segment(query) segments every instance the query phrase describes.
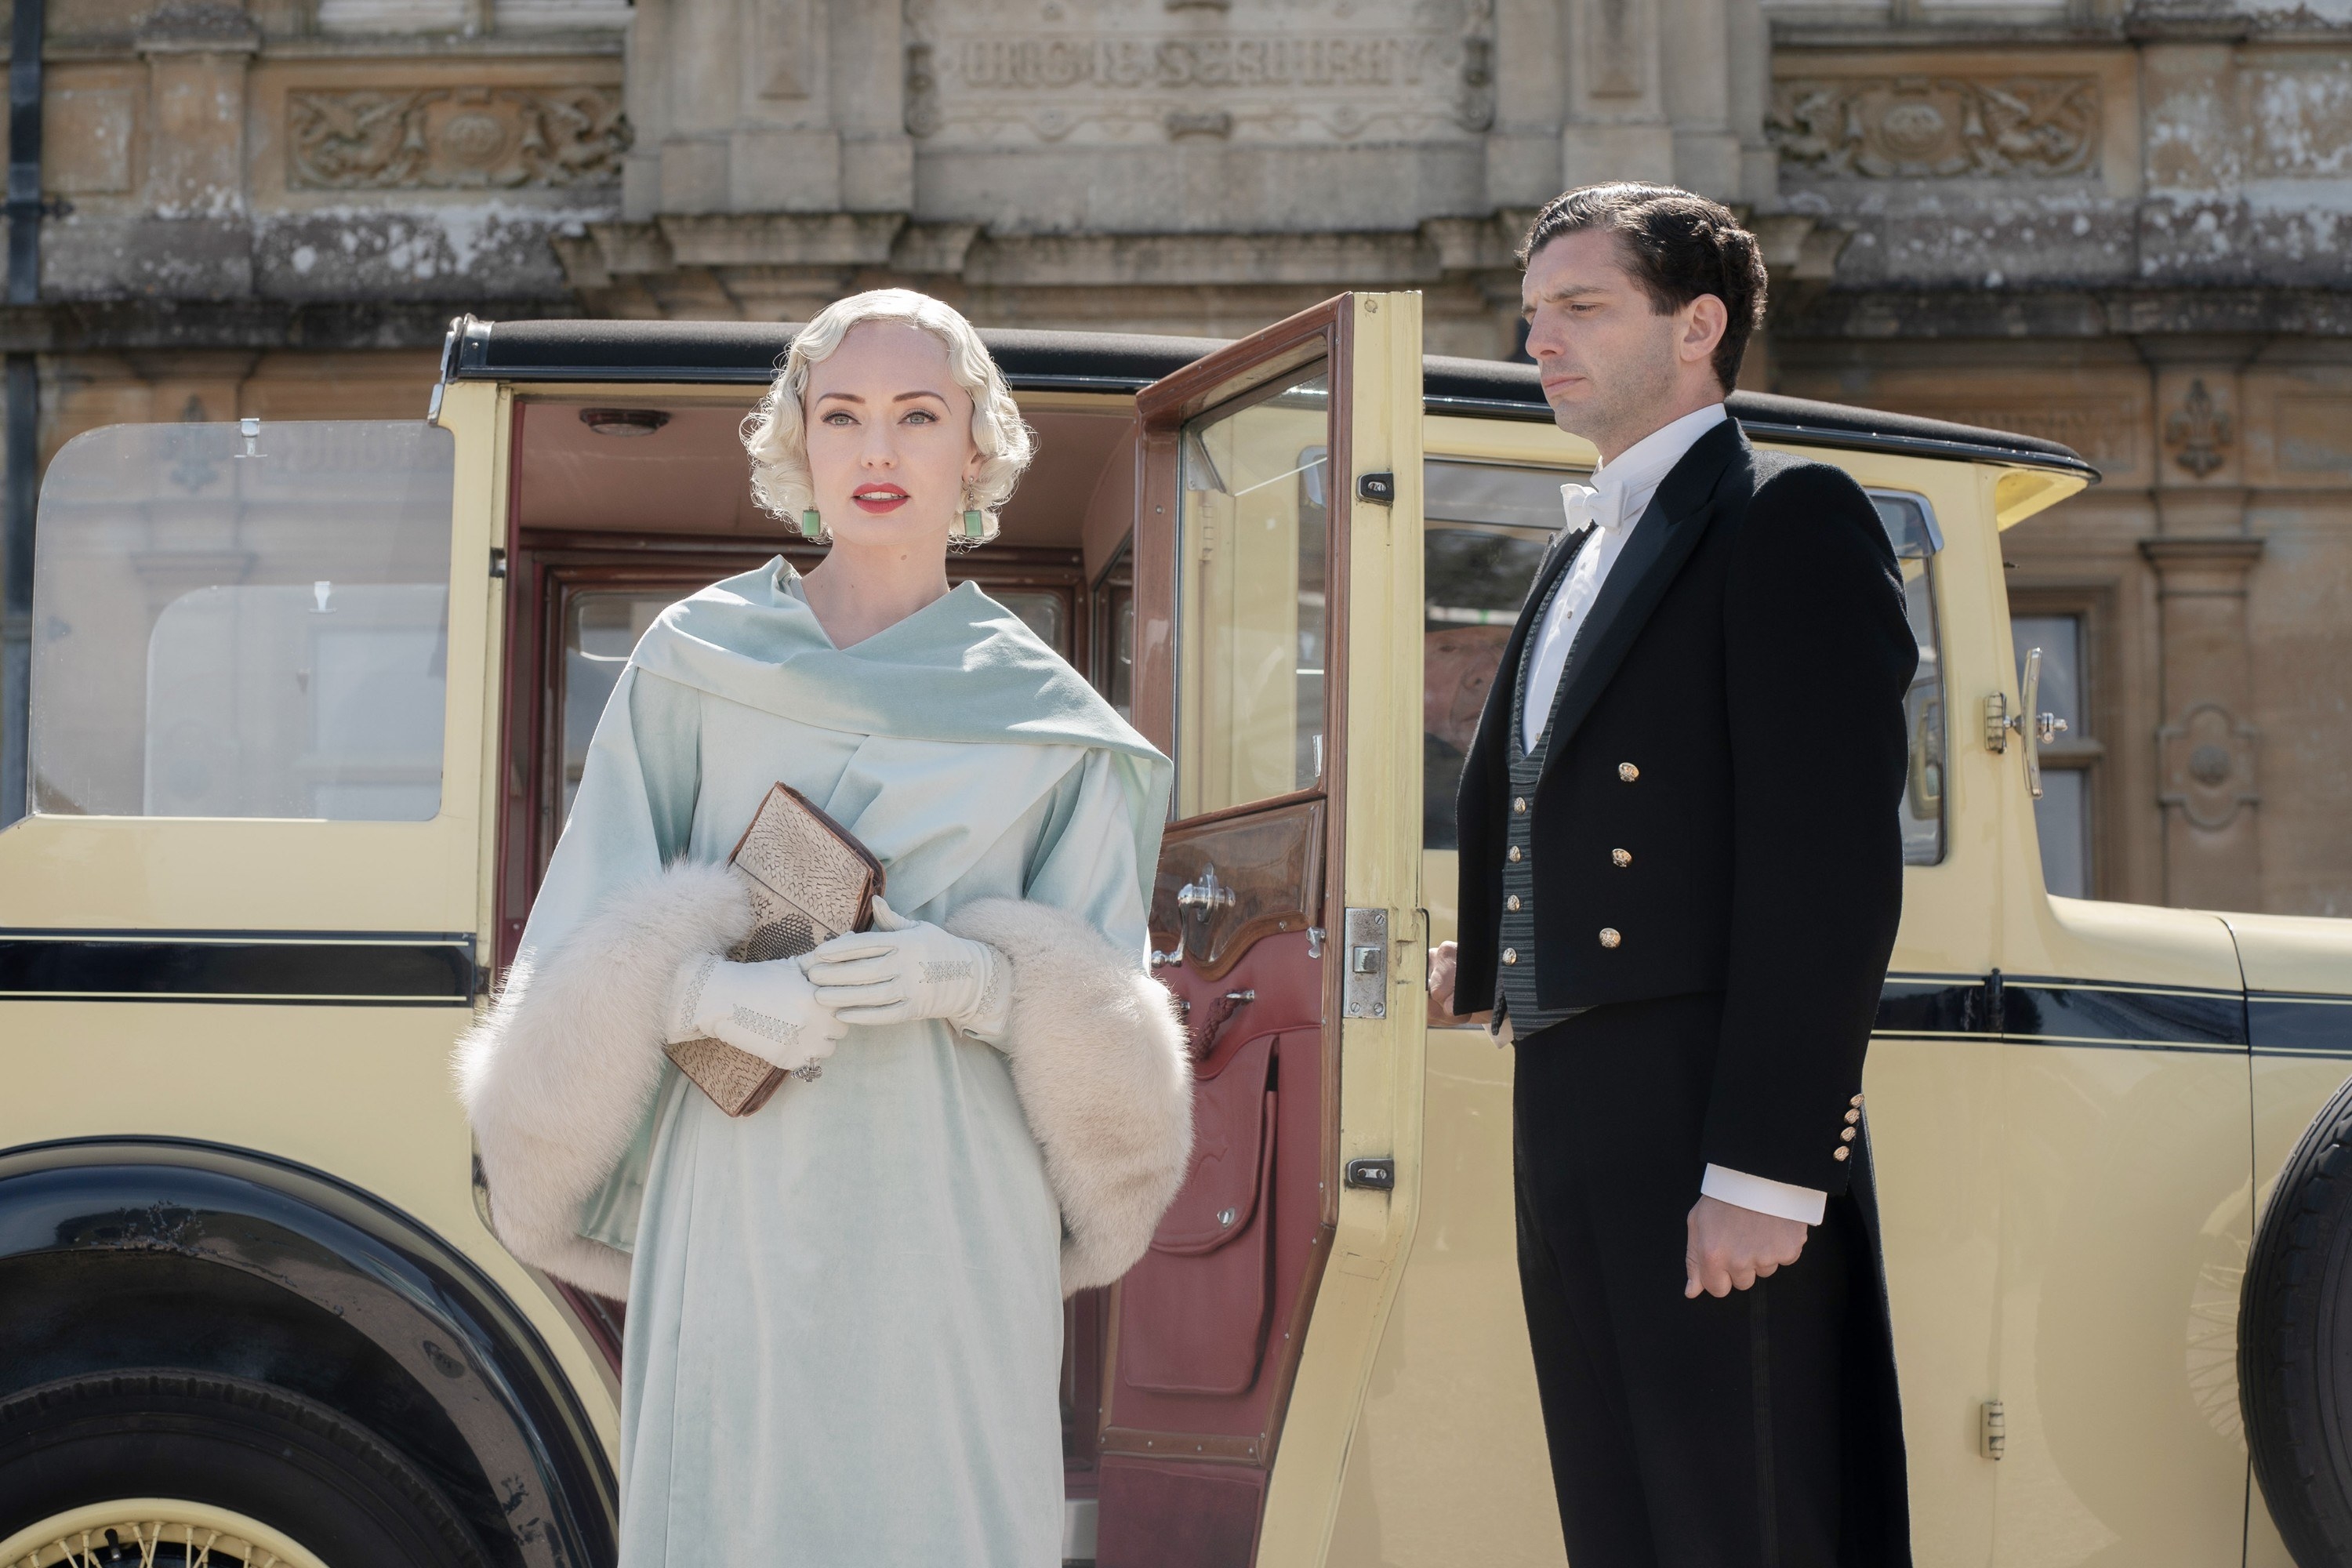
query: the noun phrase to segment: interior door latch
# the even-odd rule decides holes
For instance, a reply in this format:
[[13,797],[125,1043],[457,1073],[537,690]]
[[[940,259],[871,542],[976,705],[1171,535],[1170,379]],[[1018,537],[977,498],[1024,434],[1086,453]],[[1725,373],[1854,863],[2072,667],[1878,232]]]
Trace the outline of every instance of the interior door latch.
[[1386,909],[1349,907],[1344,910],[1343,973],[1343,1017],[1386,1017],[1389,912]]
[[1358,497],[1366,501],[1382,505],[1393,505],[1396,494],[1395,479],[1392,471],[1367,472],[1359,476],[1357,489]]
[[1352,1159],[1346,1163],[1344,1178],[1345,1185],[1350,1188],[1360,1188],[1392,1192],[1395,1186],[1394,1161],[1390,1158]]

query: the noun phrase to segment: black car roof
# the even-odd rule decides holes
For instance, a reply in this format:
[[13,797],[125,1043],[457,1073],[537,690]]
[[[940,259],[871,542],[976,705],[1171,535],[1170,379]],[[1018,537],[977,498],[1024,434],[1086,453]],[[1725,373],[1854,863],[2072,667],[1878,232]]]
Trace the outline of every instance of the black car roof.
[[[451,378],[526,382],[640,381],[764,384],[772,378],[798,327],[791,323],[558,319],[495,322],[467,317],[455,323],[445,370]],[[2096,482],[2098,470],[2062,443],[1967,425],[1768,394],[1736,392],[1727,400],[1729,412],[1752,437],[2058,469]],[[1226,344],[1226,340],[1107,332],[983,328],[981,335],[1013,388],[1132,392]],[[1550,417],[1532,363],[1426,355],[1423,387],[1428,412],[1547,420]]]

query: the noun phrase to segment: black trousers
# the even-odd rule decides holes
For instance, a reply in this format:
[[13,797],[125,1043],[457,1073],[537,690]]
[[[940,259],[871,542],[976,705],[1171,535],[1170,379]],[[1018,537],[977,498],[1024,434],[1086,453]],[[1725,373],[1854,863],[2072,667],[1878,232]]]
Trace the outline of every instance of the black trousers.
[[1801,1260],[1725,1299],[1684,1299],[1686,1221],[1705,1171],[1699,1144],[1722,1014],[1718,993],[1594,1008],[1518,1043],[1513,1109],[1519,1258],[1523,1295],[1568,1556],[1576,1568],[1828,1568],[1880,1555],[1840,1548],[1849,1506],[1843,1380],[1853,1272],[1869,1267],[1868,1243],[1837,1212],[1811,1232]]

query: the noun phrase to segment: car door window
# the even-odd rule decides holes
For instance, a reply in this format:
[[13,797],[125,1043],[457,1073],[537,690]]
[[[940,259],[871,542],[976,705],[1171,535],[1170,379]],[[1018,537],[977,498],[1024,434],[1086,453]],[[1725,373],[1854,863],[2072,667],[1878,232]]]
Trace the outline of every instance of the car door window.
[[1925,498],[1905,492],[1873,491],[1869,494],[1893,546],[1904,580],[1906,616],[1918,650],[1918,663],[1905,699],[1908,759],[1906,787],[1899,808],[1906,865],[1937,865],[1943,859],[1945,845],[1944,787],[1947,751],[1945,700],[1937,612],[1930,563],[1943,542],[1933,511]]
[[75,438],[52,459],[40,500],[31,677],[30,805],[37,814],[414,822],[435,817],[441,803],[455,446],[449,432],[419,422],[247,422],[107,426]]
[[1187,422],[1179,445],[1180,501],[1181,705],[1177,725],[1180,818],[1315,788],[1324,770],[1329,384],[1324,361],[1281,376],[1272,387]]
[[[1455,804],[1463,762],[1510,634],[1550,538],[1564,522],[1559,487],[1570,475],[1553,469],[1431,459],[1424,464],[1424,849],[1456,848]],[[1927,500],[1911,493],[1874,491],[1870,495],[1904,574],[1906,615],[1919,651],[1919,665],[1904,700],[1910,761],[1900,812],[1906,864],[1939,864],[1944,849],[1945,708],[1937,618],[1930,562],[1942,542]]]
[[636,645],[662,610],[686,595],[674,587],[588,590],[569,595],[563,619],[560,702],[562,767],[560,821],[567,821],[583,771],[589,744],[612,693]]
[[1549,541],[1564,521],[1559,486],[1573,476],[1560,470],[1432,459],[1424,463],[1424,617],[1423,848],[1452,851],[1457,846],[1455,805],[1463,763],[1512,628]]

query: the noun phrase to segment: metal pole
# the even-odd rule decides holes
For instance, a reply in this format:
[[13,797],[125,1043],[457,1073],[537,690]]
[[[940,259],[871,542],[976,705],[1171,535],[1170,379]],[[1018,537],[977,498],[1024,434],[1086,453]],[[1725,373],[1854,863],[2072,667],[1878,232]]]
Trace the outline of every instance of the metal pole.
[[[30,658],[38,425],[37,367],[34,354],[12,352],[5,358],[5,495],[0,495],[0,827],[15,821],[29,808],[28,757]],[[8,234],[7,300],[13,306],[37,305],[39,298],[43,76],[46,0],[15,0],[9,77],[10,153],[5,206]]]

